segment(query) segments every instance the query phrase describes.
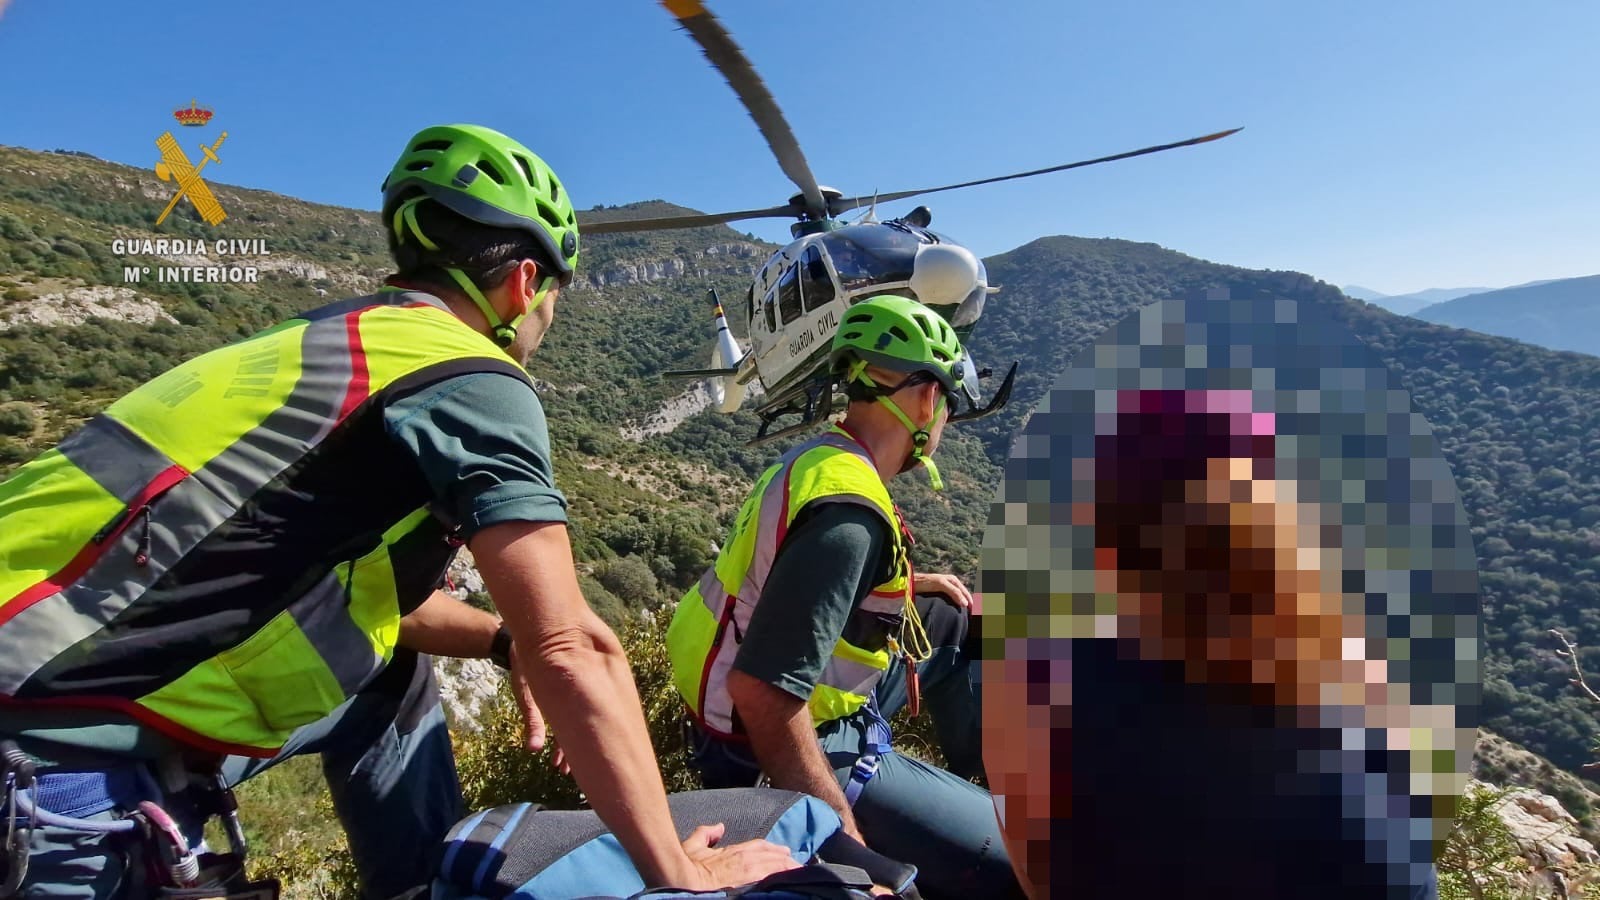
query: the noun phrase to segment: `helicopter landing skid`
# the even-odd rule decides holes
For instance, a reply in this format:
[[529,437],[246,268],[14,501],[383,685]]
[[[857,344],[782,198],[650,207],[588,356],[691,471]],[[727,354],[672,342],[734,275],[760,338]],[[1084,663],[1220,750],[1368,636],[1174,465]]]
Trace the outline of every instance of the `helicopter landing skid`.
[[[828,418],[833,412],[834,377],[827,376],[807,381],[783,393],[755,410],[762,423],[755,437],[745,445],[755,447],[807,430],[815,424]],[[775,431],[768,431],[778,419],[790,415],[799,415],[802,420]]]

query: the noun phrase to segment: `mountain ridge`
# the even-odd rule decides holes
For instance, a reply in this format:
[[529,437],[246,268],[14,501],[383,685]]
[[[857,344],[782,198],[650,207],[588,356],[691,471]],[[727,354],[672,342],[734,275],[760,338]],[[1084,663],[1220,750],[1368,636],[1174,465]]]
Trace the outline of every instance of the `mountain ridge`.
[[1513,339],[1551,349],[1600,356],[1600,274],[1573,278],[1546,280],[1465,296],[1418,311],[1417,318],[1434,323]]

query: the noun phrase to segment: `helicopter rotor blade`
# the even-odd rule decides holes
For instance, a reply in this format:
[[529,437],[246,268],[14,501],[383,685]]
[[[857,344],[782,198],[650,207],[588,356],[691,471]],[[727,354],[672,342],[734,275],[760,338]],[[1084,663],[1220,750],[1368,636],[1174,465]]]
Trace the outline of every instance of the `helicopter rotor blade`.
[[874,196],[836,199],[830,207],[829,215],[838,215],[876,202],[880,204],[925,194],[1023,178],[1124,159],[1217,140],[1239,132],[1243,128],[1235,128],[1220,132],[1177,142],[1148,147],[1128,152],[1019,173],[930,188],[889,193],[878,193]]
[[[827,208],[818,185],[792,131],[776,102],[748,59],[716,17],[698,0],[660,0],[663,6],[674,16],[700,47],[706,57],[728,82],[758,127],[786,176],[799,187],[810,214],[817,219],[826,216]],[[792,216],[799,211],[786,208],[787,214]]]
[[603,213],[579,214],[578,225],[581,233],[585,235],[673,229],[700,227],[747,219],[764,218],[795,218],[795,208],[786,205],[754,210],[636,219],[623,219],[591,221],[587,215],[603,215]]

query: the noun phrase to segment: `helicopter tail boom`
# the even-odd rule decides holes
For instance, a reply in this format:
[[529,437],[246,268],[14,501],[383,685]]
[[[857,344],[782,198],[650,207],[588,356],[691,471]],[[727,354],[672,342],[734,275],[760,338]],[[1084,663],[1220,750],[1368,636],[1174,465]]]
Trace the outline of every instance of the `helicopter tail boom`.
[[731,332],[715,288],[708,290],[707,297],[712,304],[715,339],[710,367],[702,369],[679,370],[662,373],[664,377],[679,379],[708,379],[707,385],[713,404],[720,412],[731,413],[738,409],[745,396],[748,377],[739,377],[751,360]]

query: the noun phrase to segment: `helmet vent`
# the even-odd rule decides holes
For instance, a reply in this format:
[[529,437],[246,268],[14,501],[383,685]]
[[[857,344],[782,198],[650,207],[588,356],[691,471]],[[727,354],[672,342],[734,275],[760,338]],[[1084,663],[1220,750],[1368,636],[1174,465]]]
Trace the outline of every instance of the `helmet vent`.
[[555,229],[561,229],[563,224],[555,211],[549,207],[541,204],[538,211],[541,219]]
[[408,171],[421,171],[429,168],[434,164],[430,161],[424,160],[409,162],[404,168]]
[[890,327],[889,332],[901,341],[906,342],[910,342],[910,337],[898,325]]
[[452,142],[445,140],[433,140],[419,143],[413,146],[412,152],[429,151],[442,151],[447,150],[452,146]]
[[527,158],[519,154],[513,154],[512,158],[521,170],[529,184],[536,184],[537,182],[533,174],[531,164]]
[[561,186],[560,183],[551,178],[551,193],[550,198],[552,203],[560,203]]
[[480,159],[476,164],[477,168],[482,171],[498,184],[505,184],[505,177],[489,161]]
[[861,311],[847,316],[844,321],[847,324],[871,322],[872,317],[869,312]]

